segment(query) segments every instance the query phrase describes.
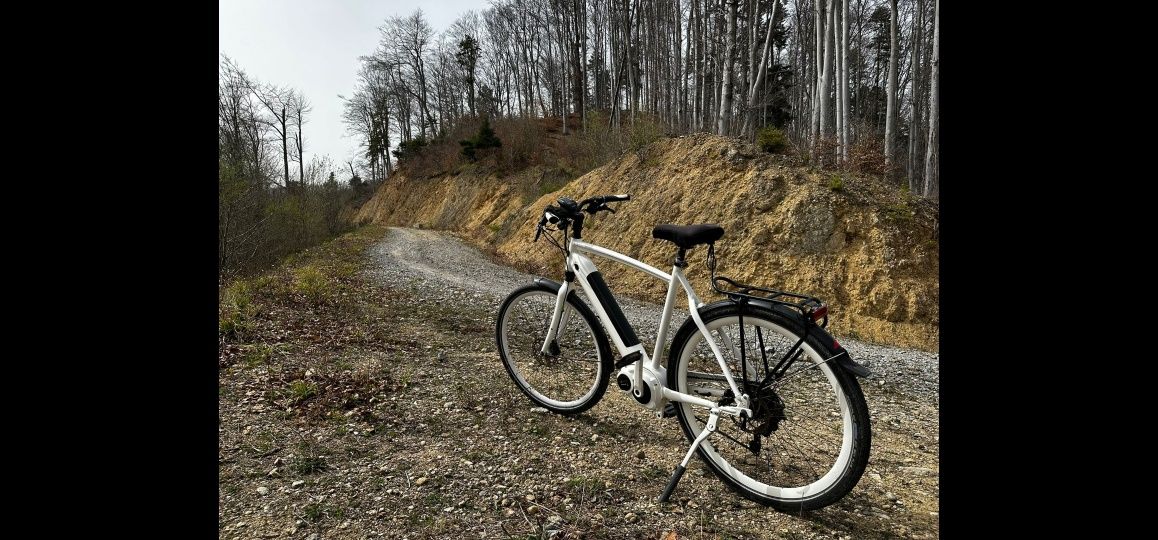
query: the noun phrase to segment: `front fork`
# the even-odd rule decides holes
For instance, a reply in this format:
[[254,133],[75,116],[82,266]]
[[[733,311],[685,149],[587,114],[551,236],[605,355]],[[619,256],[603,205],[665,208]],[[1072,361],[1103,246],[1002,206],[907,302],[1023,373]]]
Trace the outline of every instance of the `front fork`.
[[556,300],[550,326],[540,350],[542,354],[554,356],[560,353],[558,342],[562,337],[563,330],[566,326],[570,311],[565,309],[567,296],[570,292],[570,282],[564,281],[560,287]]

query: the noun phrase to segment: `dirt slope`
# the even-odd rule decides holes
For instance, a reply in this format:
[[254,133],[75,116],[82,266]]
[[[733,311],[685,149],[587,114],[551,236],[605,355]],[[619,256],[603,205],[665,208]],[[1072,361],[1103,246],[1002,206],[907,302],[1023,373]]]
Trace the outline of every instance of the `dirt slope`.
[[[831,303],[833,333],[889,344],[937,350],[939,341],[937,210],[929,203],[908,199],[901,191],[846,175],[836,182],[831,174],[787,164],[781,157],[763,154],[734,139],[701,134],[657,141],[637,152],[630,152],[558,189],[551,171],[538,167],[506,179],[470,170],[439,178],[413,179],[400,175],[388,182],[357,214],[360,221],[452,230],[519,269],[559,278],[559,252],[543,241],[532,245],[533,228],[543,207],[564,195],[577,199],[599,194],[632,193],[633,201],[618,205],[619,213],[590,220],[584,237],[667,270],[674,252],[671,244],[650,238],[654,224],[719,223],[728,232],[717,244],[721,273],[738,280],[817,295]],[[614,291],[662,302],[663,286],[649,276],[607,263],[600,266]],[[691,251],[689,276],[705,300],[710,297],[703,248]]]

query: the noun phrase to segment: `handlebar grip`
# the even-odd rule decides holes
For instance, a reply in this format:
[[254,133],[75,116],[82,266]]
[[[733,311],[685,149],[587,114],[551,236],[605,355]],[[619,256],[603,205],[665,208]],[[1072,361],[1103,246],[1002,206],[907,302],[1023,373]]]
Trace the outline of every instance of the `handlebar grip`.
[[624,201],[628,201],[632,199],[630,194],[618,194],[616,195],[610,195],[603,197],[606,202]]

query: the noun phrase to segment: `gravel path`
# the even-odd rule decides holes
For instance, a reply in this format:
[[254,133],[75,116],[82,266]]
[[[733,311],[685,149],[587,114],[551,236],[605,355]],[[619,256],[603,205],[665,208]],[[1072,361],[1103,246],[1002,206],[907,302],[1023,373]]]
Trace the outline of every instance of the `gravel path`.
[[[219,348],[219,529],[221,538],[365,539],[524,538],[802,539],[831,540],[904,538],[927,539],[939,537],[939,422],[937,354],[840,340],[877,375],[861,382],[870,411],[872,443],[865,474],[849,494],[829,507],[799,515],[774,511],[733,494],[696,458],[668,504],[655,501],[688,446],[677,420],[657,418],[614,387],[588,412],[571,416],[542,414],[512,385],[494,347],[494,318],[501,300],[532,277],[502,266],[448,234],[435,231],[373,228],[358,231],[303,254],[304,259],[249,281],[253,312],[224,320],[241,320],[234,335],[223,331]],[[659,306],[623,299],[624,310],[642,338],[655,333]],[[321,273],[325,287],[312,296],[301,277]]]
[[[390,283],[407,283],[423,300],[443,302],[490,302],[496,312],[499,304],[514,289],[531,282],[534,276],[494,263],[477,250],[445,232],[394,227],[372,250],[374,272],[378,278]],[[937,402],[939,383],[939,354],[916,350],[871,344],[837,335],[838,339],[853,357],[873,371],[872,384],[883,386],[923,402]],[[619,298],[623,311],[650,352],[663,306],[626,298]],[[673,326],[669,331],[669,340],[688,315],[686,310],[677,308],[672,318]]]

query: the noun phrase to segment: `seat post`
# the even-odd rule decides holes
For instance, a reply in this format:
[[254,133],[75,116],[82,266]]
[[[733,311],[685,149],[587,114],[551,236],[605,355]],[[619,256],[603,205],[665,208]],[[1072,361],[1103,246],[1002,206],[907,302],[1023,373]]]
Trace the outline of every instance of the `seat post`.
[[680,247],[674,261],[674,265],[681,268],[685,268],[687,265],[685,258],[686,252],[686,248]]

